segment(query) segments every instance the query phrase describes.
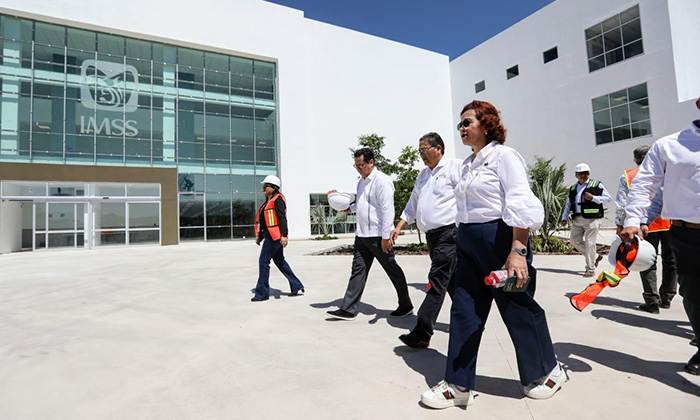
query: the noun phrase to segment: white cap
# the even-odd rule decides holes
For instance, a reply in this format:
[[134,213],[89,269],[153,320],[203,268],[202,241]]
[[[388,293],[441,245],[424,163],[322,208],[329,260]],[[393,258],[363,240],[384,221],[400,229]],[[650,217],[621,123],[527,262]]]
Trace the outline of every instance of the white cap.
[[268,183],[277,186],[279,189],[281,186],[281,182],[279,178],[277,176],[273,175],[267,175],[261,183],[262,184]]
[[590,172],[590,170],[589,166],[585,163],[580,163],[575,166],[575,171],[576,173],[583,172]]

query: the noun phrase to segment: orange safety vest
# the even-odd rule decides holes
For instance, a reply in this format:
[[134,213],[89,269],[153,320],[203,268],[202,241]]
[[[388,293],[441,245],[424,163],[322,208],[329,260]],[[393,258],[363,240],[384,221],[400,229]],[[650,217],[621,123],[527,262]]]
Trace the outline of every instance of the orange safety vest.
[[[649,229],[649,232],[666,231],[670,230],[671,222],[668,220],[659,217],[648,225]],[[634,169],[629,169],[624,171],[625,179],[629,190],[632,182],[639,170],[639,167]]]
[[275,207],[275,202],[280,196],[286,205],[286,199],[280,192],[259,207],[256,213],[255,228],[256,239],[259,234],[259,218],[261,210],[265,205],[264,211],[265,223],[266,223],[268,232],[273,240],[279,240],[281,237],[281,233],[279,225],[279,221]]

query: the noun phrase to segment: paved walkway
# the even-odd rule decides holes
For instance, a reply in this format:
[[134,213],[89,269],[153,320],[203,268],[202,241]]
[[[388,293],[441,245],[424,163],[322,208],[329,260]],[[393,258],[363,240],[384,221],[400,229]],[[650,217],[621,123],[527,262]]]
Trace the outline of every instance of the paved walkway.
[[[580,276],[583,261],[581,256],[537,256],[534,263],[540,268],[537,299],[545,307],[559,360],[567,365],[572,380],[551,400],[536,401],[522,397],[512,345],[496,309],[492,311],[481,346],[476,404],[467,410],[455,408],[438,411],[419,406],[419,394],[442,379],[448,338],[449,300],[444,307],[430,349],[417,351],[404,348],[396,337],[412,327],[416,318],[388,319],[388,313],[396,307],[396,295],[381,268],[373,267],[357,321],[329,321],[324,312],[338,303],[348,281],[351,256],[311,256],[306,254],[352,240],[328,242],[292,241],[287,249],[288,259],[308,290],[304,297],[289,297],[286,282],[276,269],[272,269],[273,298],[263,303],[250,303],[251,289],[256,282],[258,248],[252,242],[194,243],[171,247],[109,248],[86,252],[19,253],[0,256],[0,419],[465,419],[700,419],[700,378],[681,371],[694,349],[687,344],[691,334],[679,299],[674,300],[672,308],[654,316],[633,309],[641,300],[641,285],[634,274],[614,290],[608,290],[582,314],[573,310],[566,296],[583,289],[588,281]],[[425,256],[398,256],[398,261],[407,273],[415,306],[422,301],[429,260]]]

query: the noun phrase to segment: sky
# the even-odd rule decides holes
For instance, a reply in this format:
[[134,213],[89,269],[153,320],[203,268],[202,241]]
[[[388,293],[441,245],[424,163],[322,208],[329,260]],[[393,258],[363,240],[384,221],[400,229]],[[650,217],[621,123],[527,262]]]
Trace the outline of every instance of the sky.
[[265,0],[304,11],[305,17],[338,26],[374,35],[447,55],[452,60],[549,4],[555,0],[422,0]]

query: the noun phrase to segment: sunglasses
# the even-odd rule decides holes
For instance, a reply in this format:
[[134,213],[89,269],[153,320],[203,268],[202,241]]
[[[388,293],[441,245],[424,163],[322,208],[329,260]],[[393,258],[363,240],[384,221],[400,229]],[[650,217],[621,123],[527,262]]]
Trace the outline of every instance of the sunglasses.
[[472,122],[469,120],[466,119],[457,124],[457,130],[461,130],[459,129],[464,128],[466,129]]

